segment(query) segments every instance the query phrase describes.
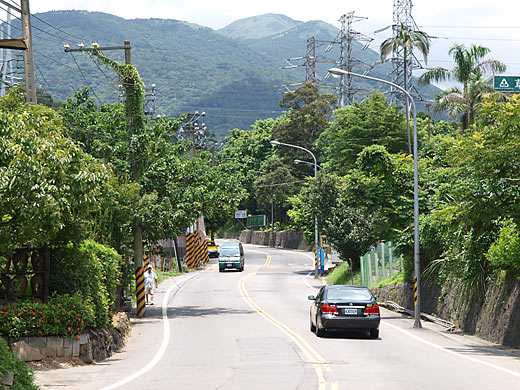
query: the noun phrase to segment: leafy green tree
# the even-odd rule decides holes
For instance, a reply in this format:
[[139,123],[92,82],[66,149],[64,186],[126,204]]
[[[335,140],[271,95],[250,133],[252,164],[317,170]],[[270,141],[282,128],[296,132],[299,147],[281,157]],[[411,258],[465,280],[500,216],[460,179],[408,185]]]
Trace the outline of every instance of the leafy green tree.
[[390,153],[406,152],[405,121],[404,115],[398,112],[397,108],[388,104],[387,100],[380,92],[373,92],[364,102],[356,102],[351,106],[336,109],[333,114],[333,120],[330,127],[319,137],[318,144],[326,161],[326,165],[339,175],[344,175],[352,168],[360,152],[367,146],[374,144],[385,146]]
[[303,230],[307,242],[314,243],[314,235],[315,231],[314,220],[314,215],[317,216],[319,234],[324,234],[329,237],[331,231],[335,229],[328,224],[328,220],[336,206],[340,191],[340,181],[338,177],[326,173],[320,169],[316,178],[309,179],[301,188],[298,194],[288,198],[291,208],[287,213],[293,222]]
[[[483,288],[494,267],[503,268],[507,262],[511,264],[510,271],[515,268],[513,259],[504,259],[504,263],[499,262],[493,255],[502,252],[507,253],[514,245],[515,236],[510,236],[511,248],[504,247],[504,234],[520,221],[519,197],[518,184],[520,178],[517,163],[519,158],[520,134],[517,123],[520,119],[520,100],[515,96],[508,102],[497,102],[494,97],[490,97],[481,104],[475,125],[464,135],[450,141],[444,148],[446,155],[442,162],[444,166],[439,168],[432,177],[436,183],[430,207],[432,211],[421,223],[421,228],[425,233],[423,241],[427,255],[432,259],[430,269],[444,279],[454,277],[458,279],[465,288]],[[508,218],[507,227],[498,222]],[[495,249],[489,252],[493,244]]]
[[226,145],[217,155],[217,161],[220,166],[225,166],[234,175],[238,175],[242,187],[246,189],[248,196],[242,201],[240,206],[254,213],[258,212],[258,203],[255,195],[254,182],[261,174],[264,162],[271,158],[274,152],[270,142],[272,138],[272,128],[288,120],[285,115],[275,119],[269,119],[259,120],[253,125],[251,130],[242,130],[234,129],[230,131],[230,135],[226,139]]
[[281,159],[274,157],[266,161],[262,169],[263,174],[257,177],[254,183],[255,194],[260,210],[270,215],[271,211],[271,204],[279,213],[280,219],[284,219],[283,217],[288,206],[288,197],[295,193],[296,189],[296,183],[297,179],[292,175],[289,168],[285,165]]
[[485,83],[485,76],[489,74],[500,73],[506,71],[506,65],[499,61],[491,59],[482,60],[490,52],[489,48],[476,45],[472,45],[469,49],[461,44],[456,44],[449,49],[449,53],[455,61],[455,66],[452,71],[441,67],[435,68],[425,73],[420,77],[419,82],[425,84],[435,81],[443,81],[453,79],[462,84],[462,89],[455,87],[449,89],[437,95],[434,109],[438,111],[445,110],[452,116],[455,117],[462,115],[462,129],[465,130],[475,121],[476,108],[485,93],[492,92],[493,88]]
[[[426,63],[429,52],[429,36],[425,33],[421,31],[414,31],[404,27],[403,22],[401,24],[399,32],[396,37],[389,38],[381,43],[380,48],[380,55],[383,62],[387,59],[389,55],[396,52],[401,48],[403,49],[403,60],[404,88],[407,92],[409,90],[408,81],[408,56],[412,54],[414,49],[418,49],[423,56]],[[408,141],[408,154],[412,154],[410,129],[409,122],[409,106],[408,97],[406,97],[406,102],[405,106]]]
[[[272,133],[272,138],[281,142],[298,145],[312,151],[314,143],[320,135],[329,125],[328,115],[331,110],[331,106],[337,101],[334,96],[325,94],[320,95],[318,89],[310,83],[306,83],[294,92],[290,92],[285,94],[280,102],[280,106],[288,110],[287,121],[283,121],[273,128]],[[293,159],[300,159],[307,160],[309,157],[307,153],[293,148],[284,148],[279,149],[277,153],[283,159],[286,164],[291,165]]]
[[78,144],[64,136],[65,129],[60,116],[50,108],[40,105],[25,104],[23,94],[20,89],[12,89],[8,96],[0,100],[0,183],[0,208],[1,212],[0,225],[0,253],[10,253],[12,249],[30,243],[34,246],[65,243],[71,240],[79,240],[87,236],[92,223],[91,214],[100,195],[100,189],[111,175],[110,169],[98,160],[83,152]]

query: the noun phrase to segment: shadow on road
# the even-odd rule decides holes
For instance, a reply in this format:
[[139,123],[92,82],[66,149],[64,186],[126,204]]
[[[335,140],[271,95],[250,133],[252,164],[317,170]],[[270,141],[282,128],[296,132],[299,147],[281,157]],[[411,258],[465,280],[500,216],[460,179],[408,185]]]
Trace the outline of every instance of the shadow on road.
[[[222,307],[208,308],[202,308],[199,306],[181,306],[177,307],[171,307],[167,309],[167,315],[169,319],[176,318],[201,317],[208,316],[235,315],[253,314],[255,312],[251,310],[239,310],[231,308]],[[162,318],[162,308],[158,306],[149,307],[149,305],[146,309],[145,318]]]
[[349,331],[339,330],[328,330],[330,331],[326,331],[324,338],[341,339],[360,339],[379,340],[380,338],[375,339],[371,339],[367,333],[362,331],[348,330]]
[[513,357],[520,357],[520,351],[510,349],[506,347],[500,346],[467,346],[456,348],[445,347],[446,349],[463,355],[469,355],[490,356]]

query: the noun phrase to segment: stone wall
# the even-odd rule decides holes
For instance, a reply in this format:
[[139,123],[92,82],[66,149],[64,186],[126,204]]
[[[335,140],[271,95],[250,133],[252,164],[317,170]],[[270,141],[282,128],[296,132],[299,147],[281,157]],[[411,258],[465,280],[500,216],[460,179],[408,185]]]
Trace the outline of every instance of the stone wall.
[[36,361],[44,359],[47,357],[78,357],[87,363],[103,360],[122,348],[130,331],[130,324],[126,313],[119,313],[114,319],[114,327],[106,329],[98,329],[90,330],[86,333],[81,335],[69,338],[57,337],[25,337],[15,338],[3,336],[10,348],[13,354],[20,359],[26,361]]
[[[295,249],[308,251],[312,251],[312,247],[307,244],[301,231],[284,231],[280,232],[274,232],[275,247],[290,249]],[[246,243],[265,246],[270,246],[271,231],[257,231],[245,230],[240,233],[239,239],[241,242]]]
[[[424,282],[421,289],[421,312],[431,314],[454,323],[457,327],[470,334],[474,334],[486,340],[514,348],[520,347],[520,287],[520,282],[516,277],[502,275],[487,285],[485,291],[480,292],[476,291],[467,292],[455,281],[450,282],[443,288],[433,282]],[[393,301],[406,308],[413,310],[413,284],[402,284],[373,290],[379,301]]]

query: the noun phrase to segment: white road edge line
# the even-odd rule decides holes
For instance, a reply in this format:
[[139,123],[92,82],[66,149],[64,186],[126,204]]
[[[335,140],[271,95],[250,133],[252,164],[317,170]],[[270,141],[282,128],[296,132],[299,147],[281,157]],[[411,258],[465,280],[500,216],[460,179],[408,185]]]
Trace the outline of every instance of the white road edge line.
[[170,339],[170,327],[167,314],[169,296],[172,290],[180,285],[180,284],[185,282],[197,275],[198,274],[194,274],[178,282],[174,280],[174,285],[169,288],[163,298],[162,307],[163,329],[163,339],[160,347],[155,355],[147,365],[128,377],[120,381],[106,387],[104,387],[100,390],[110,390],[115,389],[136,379],[146,373],[158,363],[164,354],[169,343]]
[[504,368],[494,364],[490,363],[468,356],[455,352],[419,337],[406,330],[382,321],[384,325],[395,329],[416,340],[429,346],[440,350],[458,357],[464,359],[471,361],[475,363],[478,363],[503,372],[520,378],[520,372],[518,372]]

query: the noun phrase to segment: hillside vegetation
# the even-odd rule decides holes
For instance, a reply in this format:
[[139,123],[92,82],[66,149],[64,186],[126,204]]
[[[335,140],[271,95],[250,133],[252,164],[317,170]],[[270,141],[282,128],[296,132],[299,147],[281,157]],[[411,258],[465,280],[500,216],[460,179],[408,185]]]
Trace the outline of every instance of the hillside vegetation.
[[[99,12],[75,11],[54,11],[38,14],[32,19],[37,81],[56,101],[63,101],[85,85],[91,86],[96,102],[110,103],[118,101],[117,77],[104,68],[104,75],[86,53],[64,53],[65,42],[75,49],[81,42],[87,47],[96,41],[102,47],[123,45],[125,40],[130,40],[132,47],[132,63],[136,65],[143,80],[148,87],[155,83],[157,92],[156,109],[157,114],[177,115],[198,110],[207,112],[206,125],[210,131],[222,137],[232,128],[248,129],[257,119],[278,117],[282,112],[278,103],[286,90],[283,85],[305,81],[305,67],[283,70],[286,57],[305,56],[307,39],[311,37],[321,40],[334,40],[339,29],[321,21],[299,22],[283,15],[268,14],[236,21],[217,31],[184,21],[161,19],[137,19],[129,20]],[[354,55],[370,65],[378,59],[378,53],[370,49],[362,51],[360,43],[355,43]],[[390,70],[390,64],[376,66],[371,74],[384,78]],[[124,61],[123,50],[105,51],[113,59]],[[437,89],[430,86],[421,88],[425,98],[432,98]],[[331,64],[318,64],[318,72],[323,77]],[[333,59],[339,58],[339,48],[326,54]],[[361,83],[368,93],[374,87]],[[41,20],[68,33],[54,30]]]

